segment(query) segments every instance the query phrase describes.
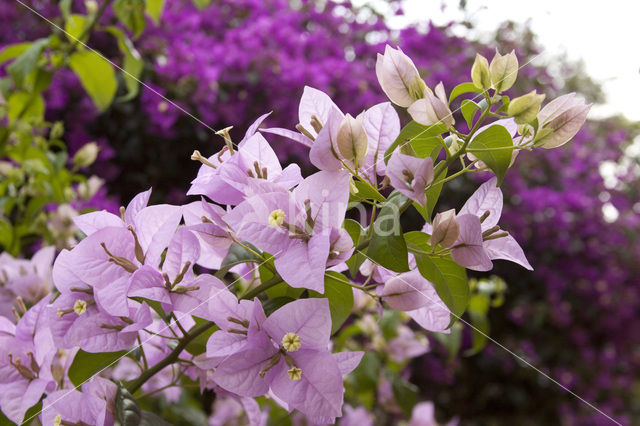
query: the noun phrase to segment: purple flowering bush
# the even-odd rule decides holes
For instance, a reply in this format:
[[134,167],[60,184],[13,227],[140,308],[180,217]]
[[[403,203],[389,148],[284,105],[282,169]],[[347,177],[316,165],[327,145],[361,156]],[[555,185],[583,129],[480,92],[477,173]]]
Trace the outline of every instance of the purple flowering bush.
[[[163,392],[167,399],[179,398],[174,389],[192,383],[242,405],[251,424],[264,424],[272,405],[315,423],[333,423],[342,416],[345,397],[344,377],[359,367],[364,351],[332,351],[347,343],[331,340],[352,313],[355,293],[395,316],[407,316],[428,332],[448,334],[469,305],[471,294],[465,270],[487,271],[493,268],[492,259],[504,259],[531,268],[518,242],[498,225],[504,200],[499,186],[518,152],[567,144],[583,124],[590,106],[570,93],[541,106],[543,97],[534,92],[512,99],[501,93],[513,86],[518,70],[517,56],[496,54],[490,62],[478,54],[471,70],[471,82],[460,84],[447,97],[441,84],[430,90],[407,55],[389,47],[376,60],[376,75],[383,91],[394,104],[407,110],[413,120],[402,128],[395,108],[388,101],[374,106],[355,117],[343,113],[327,94],[307,86],[299,102],[297,129],[260,128],[268,113],[259,117],[236,144],[227,130],[221,131],[226,146],[207,158],[195,150],[191,158],[203,163],[188,193],[204,196],[200,201],[179,205],[149,205],[151,189],[136,195],[118,215],[102,210],[74,217],[74,224],[87,236],[71,249],[60,252],[51,270],[55,291],[29,308],[23,303],[14,310],[16,322],[2,316],[0,360],[0,410],[15,424],[41,415],[41,421],[57,424],[136,424],[162,421],[136,401]],[[432,214],[443,186],[460,175],[488,170],[496,175],[481,185],[459,210]],[[283,168],[263,134],[281,135],[308,149],[309,162],[319,170],[304,178],[297,163]],[[450,103],[464,93],[476,94],[464,117],[470,128],[466,134],[455,129]],[[422,231],[403,232],[400,218],[407,209],[415,209],[427,221]],[[405,411],[420,417],[433,417],[432,405],[415,405]],[[403,342],[412,332],[395,327]],[[449,174],[451,164],[461,162],[462,170]],[[346,410],[351,416],[363,415],[357,408]]]
[[[635,309],[633,241],[626,238],[634,230],[632,179],[624,192],[605,188],[597,169],[602,158],[620,162],[619,146],[627,139],[620,123],[597,123],[580,132],[573,145],[541,155],[522,155],[507,179],[506,204],[501,223],[520,241],[537,272],[523,276],[522,269],[511,270],[500,264],[498,271],[509,283],[506,307],[491,316],[491,335],[542,365],[556,366],[549,373],[608,412],[626,413],[630,405],[629,378],[637,375],[637,358],[625,324],[633,323]],[[354,115],[383,97],[372,72],[375,54],[383,49],[381,44],[364,41],[371,32],[383,39],[392,35],[380,19],[356,20],[350,11],[331,3],[323,8],[305,3],[293,9],[288,2],[214,2],[202,11],[186,2],[168,2],[162,16],[173,24],[155,26],[151,21],[135,44],[146,59],[145,81],[218,129],[233,123],[238,131],[246,129],[257,116],[277,106],[266,122],[271,126],[294,128],[302,88],[306,83],[329,92],[336,103]],[[184,184],[192,175],[183,161],[195,146],[204,152],[210,151],[210,134],[145,88],[132,102],[115,104],[101,116],[73,73],[62,68],[45,94],[48,118],[65,120],[65,138],[73,153],[92,139],[100,145],[97,163],[91,169],[111,182],[112,195],[127,200],[153,182],[156,200],[184,201]],[[545,417],[554,422],[559,415],[558,400],[566,404],[561,413],[572,422],[576,413],[602,421],[602,417],[559,393],[549,399],[550,389],[489,346],[482,355],[447,363],[449,353],[441,354],[445,347],[431,340],[432,353],[420,363],[411,363],[424,397],[437,401],[439,412],[447,417],[512,419],[517,412],[525,419]],[[464,81],[474,51],[492,55],[485,47],[449,35],[445,30],[431,26],[428,32],[413,27],[392,34],[394,39],[415,61],[431,88],[441,80],[448,89]],[[50,29],[31,13],[9,1],[0,7],[3,18],[2,43],[25,41],[48,35]],[[422,354],[428,349],[422,340],[410,338],[411,328],[386,327],[384,321],[377,334],[369,334],[372,345],[361,347],[348,340],[350,349],[372,352],[390,341],[381,358],[404,342],[409,353]],[[56,240],[69,247],[77,237],[68,229],[76,210],[64,203],[48,222]],[[522,69],[517,85],[522,92],[542,87],[548,95],[559,90],[544,69],[529,67]],[[306,149],[269,138],[280,158],[296,159],[304,171],[309,169]],[[398,388],[396,379],[381,379],[380,399],[391,412],[399,412],[391,387]],[[90,43],[118,61],[119,54],[112,40],[95,35]],[[607,198],[622,212],[617,223],[608,224],[599,213]],[[215,413],[233,412],[243,405],[217,392]],[[138,373],[136,361],[126,357],[118,366],[117,379],[131,378]],[[105,198],[103,187],[88,205],[115,212],[118,204]],[[349,376],[351,389],[378,386],[360,374],[362,367]],[[463,189],[458,194],[443,192],[444,205],[457,208],[465,202]],[[49,17],[58,16],[58,8],[48,2],[28,2]],[[498,40],[498,45],[515,47],[521,56],[527,48],[519,38]],[[488,395],[505,395],[509,398],[471,398],[468,389],[484,389]],[[148,381],[170,384],[173,370],[166,369]],[[8,305],[15,298],[17,286],[5,284]],[[33,300],[28,293],[21,296],[28,306],[44,295],[35,291]],[[549,214],[550,206],[554,211],[573,212],[570,228],[565,215]],[[366,316],[354,329],[372,331]],[[458,129],[466,129],[463,116],[457,115]],[[473,180],[466,185],[468,195],[478,186]],[[566,345],[565,335],[573,335],[576,345]],[[548,232],[533,241],[532,230]],[[367,355],[360,366],[376,365]],[[362,406],[343,410],[356,416]],[[73,10],[82,13],[85,7],[78,1]],[[449,349],[456,339],[441,339]],[[46,279],[33,288],[49,288]],[[464,344],[473,345],[471,336],[464,336]],[[108,9],[104,20],[116,20]],[[556,232],[556,226],[567,226],[567,232]],[[503,377],[498,392],[495,377]],[[504,376],[504,365],[514,366]],[[565,246],[576,255],[566,256]],[[588,287],[584,281],[600,283]],[[565,270],[575,271],[568,279]],[[259,34],[273,34],[268,40]]]

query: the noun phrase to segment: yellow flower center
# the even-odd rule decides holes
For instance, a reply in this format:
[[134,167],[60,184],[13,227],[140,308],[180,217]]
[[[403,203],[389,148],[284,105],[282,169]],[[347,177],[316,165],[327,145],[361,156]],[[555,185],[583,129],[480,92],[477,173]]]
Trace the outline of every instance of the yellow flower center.
[[54,419],[53,426],[60,426],[62,421],[62,418],[60,414],[57,414]]
[[270,213],[268,220],[270,228],[271,227],[276,228],[281,227],[283,223],[285,218],[285,213],[280,209],[276,209]]
[[287,332],[282,339],[282,345],[285,350],[289,352],[293,352],[298,350],[301,345],[301,341],[300,337],[296,334],[291,332]]
[[81,315],[85,313],[87,309],[87,302],[84,300],[79,299],[74,303],[73,310],[76,314]]
[[301,379],[302,371],[301,369],[295,366],[290,369],[287,372],[289,379],[293,381],[296,381]]

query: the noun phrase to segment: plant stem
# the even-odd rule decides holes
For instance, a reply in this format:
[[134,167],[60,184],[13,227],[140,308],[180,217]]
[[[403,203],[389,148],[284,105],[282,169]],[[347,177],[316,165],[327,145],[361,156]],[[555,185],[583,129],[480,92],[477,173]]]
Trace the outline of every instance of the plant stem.
[[[470,133],[463,138],[464,142],[460,149],[453,154],[449,157],[442,161],[438,163],[434,169],[434,181],[455,161],[466,152],[467,147],[472,139],[472,138],[477,131],[481,124],[491,112],[492,103],[488,99],[488,105],[486,109],[482,114],[471,130]],[[433,183],[429,186],[429,187],[433,186]]]
[[101,5],[96,14],[88,26],[86,26],[80,36],[76,38],[74,42],[71,47],[71,50],[74,50],[77,45],[86,37],[88,37],[95,27],[102,16],[105,12],[107,8],[114,0],[105,0]]
[[239,298],[240,300],[245,299],[251,299],[259,294],[264,291],[278,284],[283,281],[280,275],[277,274],[270,279],[262,283],[258,286],[246,292]]
[[177,346],[163,359],[152,367],[142,372],[140,376],[127,385],[127,389],[132,394],[138,390],[144,383],[160,371],[177,360],[182,352],[190,342],[213,326],[214,326],[214,322],[207,322],[196,326],[189,331],[179,342]]

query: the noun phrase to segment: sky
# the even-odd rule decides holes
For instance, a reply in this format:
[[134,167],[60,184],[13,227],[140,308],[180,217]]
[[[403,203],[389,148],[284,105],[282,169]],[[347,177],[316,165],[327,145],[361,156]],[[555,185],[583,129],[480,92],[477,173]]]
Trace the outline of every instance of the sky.
[[[511,0],[467,0],[466,14],[458,9],[459,0],[404,0],[404,17],[395,17],[388,22],[393,27],[401,27],[413,22],[425,22],[429,20],[441,25],[467,18],[473,22],[476,28],[471,35],[481,39],[491,33],[504,21],[511,20],[520,23],[528,22],[536,35],[543,51],[538,63],[547,63],[560,55],[574,61],[583,60],[588,74],[603,87],[606,98],[605,104],[594,107],[590,115],[594,118],[620,113],[632,120],[640,121],[640,48],[637,44],[640,40],[640,7],[634,7],[635,2],[628,0],[588,1],[564,0],[537,0],[533,1]],[[381,12],[385,7],[384,2],[375,0],[370,3],[379,4]],[[353,2],[362,4],[365,0]],[[459,27],[460,35],[465,35]]]

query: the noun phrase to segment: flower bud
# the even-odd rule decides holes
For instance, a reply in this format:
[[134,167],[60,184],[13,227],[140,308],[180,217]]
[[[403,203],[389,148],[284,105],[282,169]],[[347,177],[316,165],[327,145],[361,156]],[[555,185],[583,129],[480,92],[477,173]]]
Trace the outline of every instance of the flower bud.
[[52,125],[50,133],[50,139],[59,139],[63,136],[64,132],[64,122],[60,121],[57,121]]
[[80,168],[90,166],[96,160],[99,150],[97,143],[91,142],[86,144],[81,148],[76,153],[73,158],[73,163],[75,167]]
[[534,145],[549,149],[557,147],[566,143],[575,135],[585,122],[588,113],[592,104],[586,104],[584,98],[576,97],[574,92],[555,99],[545,106],[538,114],[539,130],[534,141]]
[[390,100],[399,106],[407,108],[415,101],[422,98],[426,85],[420,77],[417,69],[411,59],[399,49],[393,49],[387,44],[384,55],[378,54],[376,65],[376,73],[380,86]]
[[412,119],[420,124],[427,126],[439,123],[445,124],[448,128],[453,126],[456,123],[450,110],[442,82],[435,87],[435,96],[428,88],[425,92],[425,97],[414,102],[408,109],[409,114],[411,115]]
[[512,87],[516,80],[518,71],[518,60],[513,50],[509,53],[505,55],[500,55],[496,49],[496,53],[489,67],[491,81],[494,88],[498,93],[505,91]]
[[491,80],[488,61],[485,57],[479,54],[477,54],[473,65],[471,69],[471,76],[473,83],[477,88],[486,90],[491,87]]
[[364,158],[368,149],[368,140],[366,132],[361,119],[352,117],[350,114],[347,114],[342,121],[338,129],[336,141],[339,154],[345,159],[355,164]]
[[535,90],[534,90],[527,94],[514,99],[509,104],[508,111],[508,115],[513,117],[516,123],[521,124],[526,124],[534,121],[540,110],[541,104],[545,97],[543,94],[537,94]]
[[453,209],[436,214],[433,223],[433,234],[430,240],[430,244],[434,247],[437,245],[447,248],[451,247],[456,241],[459,235],[460,230],[456,217],[455,210]]

